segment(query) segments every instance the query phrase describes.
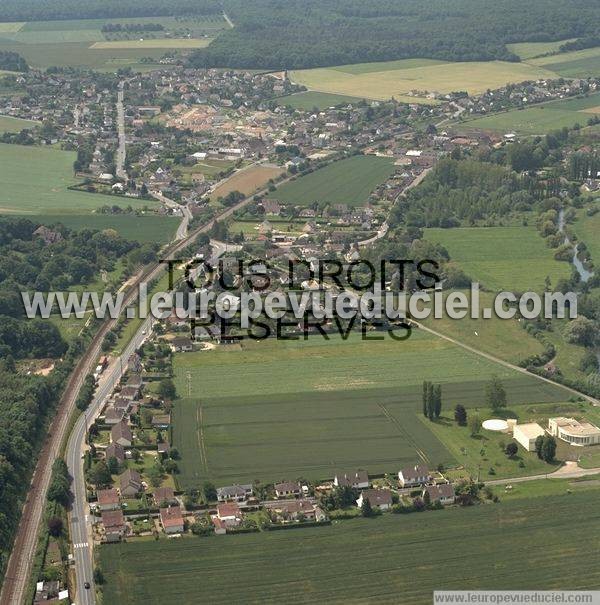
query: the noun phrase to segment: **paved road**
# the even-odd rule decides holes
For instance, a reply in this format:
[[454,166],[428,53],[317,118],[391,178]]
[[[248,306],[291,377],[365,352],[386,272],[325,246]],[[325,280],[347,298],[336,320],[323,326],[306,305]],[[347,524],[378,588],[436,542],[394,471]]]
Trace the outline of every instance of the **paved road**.
[[151,195],[166,206],[177,211],[182,213],[182,220],[175,235],[175,241],[182,240],[187,236],[189,224],[192,219],[191,211],[187,205],[182,205],[173,200],[169,199],[160,192],[152,191]]
[[578,467],[576,462],[568,462],[564,465],[552,473],[533,475],[522,477],[504,479],[490,480],[485,480],[485,485],[502,485],[526,482],[543,479],[573,479],[600,474],[600,468],[583,469]]
[[124,82],[120,81],[118,86],[117,103],[116,102],[117,118],[118,146],[116,154],[116,176],[121,179],[127,179],[127,174],[124,167],[126,156],[126,143],[124,117],[124,106],[123,102],[124,98]]

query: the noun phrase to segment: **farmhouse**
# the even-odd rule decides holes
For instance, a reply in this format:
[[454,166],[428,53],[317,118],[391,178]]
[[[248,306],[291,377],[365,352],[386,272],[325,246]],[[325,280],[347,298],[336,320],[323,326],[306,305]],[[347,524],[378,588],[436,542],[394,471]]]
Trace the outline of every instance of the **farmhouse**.
[[360,496],[357,501],[357,507],[362,507],[364,501],[368,500],[373,509],[387,510],[391,508],[392,504],[392,495],[390,490],[382,489],[368,489],[362,491]]
[[109,511],[103,512],[101,518],[105,533],[105,540],[108,542],[112,542],[119,541],[126,532],[126,526],[123,513],[120,509],[113,511]]
[[132,431],[128,425],[125,421],[122,421],[112,427],[111,432],[111,442],[118,444],[124,447],[128,447],[132,445],[133,437]]
[[415,487],[428,483],[432,480],[428,467],[425,465],[417,464],[417,465],[401,469],[398,474],[399,483],[401,487]]
[[294,496],[299,496],[301,492],[301,487],[299,483],[295,482],[283,482],[274,485],[276,497],[279,498]]
[[552,435],[561,439],[573,445],[580,446],[594,445],[600,443],[600,429],[594,425],[588,422],[581,422],[573,418],[557,417],[548,419],[548,430]]
[[438,501],[444,505],[449,504],[453,504],[455,500],[455,496],[454,487],[449,483],[444,483],[442,484],[426,486],[423,491],[423,498],[427,492],[432,503]]
[[514,425],[513,434],[514,439],[528,451],[535,451],[535,444],[537,437],[544,435],[544,430],[539,424],[535,423],[520,424]]
[[160,521],[165,533],[170,534],[182,533],[184,530],[184,522],[180,507],[178,506],[168,506],[170,507],[160,509]]
[[367,471],[363,470],[359,470],[349,473],[339,473],[334,476],[334,485],[337,487],[350,487],[358,489],[364,489],[369,487],[369,479]]
[[142,484],[141,475],[136,470],[128,469],[123,473],[119,477],[120,492],[122,497],[135,497],[142,489]]
[[236,485],[221,487],[217,488],[217,498],[219,502],[235,501],[236,502],[243,502],[253,495],[253,490],[252,485],[247,484],[245,485]]
[[120,504],[119,493],[114,487],[110,489],[98,490],[97,493],[97,508],[101,511],[115,510],[120,508]]

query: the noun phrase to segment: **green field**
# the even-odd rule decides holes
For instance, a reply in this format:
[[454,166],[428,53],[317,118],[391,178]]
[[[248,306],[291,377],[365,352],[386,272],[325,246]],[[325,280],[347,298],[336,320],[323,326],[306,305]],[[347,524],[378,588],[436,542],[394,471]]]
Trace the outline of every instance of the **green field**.
[[530,59],[529,63],[552,71],[564,77],[577,78],[582,78],[600,75],[600,47],[593,48],[569,52],[551,56],[534,59]]
[[0,213],[37,214],[81,214],[86,211],[90,212],[103,205],[131,206],[135,208],[156,207],[157,203],[115,196],[110,196],[70,190],[67,188],[77,183],[73,175],[74,152],[62,151],[52,147],[24,146],[5,144],[0,144],[0,179],[3,185],[0,191]]
[[394,160],[373,156],[362,156],[358,155],[330,164],[323,168],[285,184],[268,196],[286,203],[298,205],[309,205],[315,202],[342,203],[353,206],[360,206],[366,203],[372,191],[394,173]]
[[515,132],[525,134],[541,134],[566,127],[571,128],[576,124],[585,125],[588,119],[594,115],[600,115],[600,94],[596,93],[586,97],[566,99],[539,104],[522,110],[516,109],[467,121],[461,124],[461,129],[487,130],[501,132]]
[[551,42],[530,42],[507,44],[507,48],[512,52],[519,56],[523,60],[531,59],[548,53],[557,52],[562,45],[573,40],[571,39],[570,39]]
[[125,238],[142,242],[154,242],[162,244],[168,243],[172,238],[179,225],[181,218],[155,215],[117,215],[87,214],[42,215],[26,216],[30,220],[48,225],[59,223],[73,230],[90,229],[104,230],[109,229],[114,229]]
[[[291,74],[291,79],[311,90],[374,99],[388,99],[392,97],[405,102],[433,102],[422,95],[423,91],[445,93],[458,90],[465,90],[472,94],[479,94],[489,89],[498,88],[508,83],[517,83],[522,81],[556,77],[554,73],[545,67],[526,63],[514,63],[498,61],[486,62],[461,62],[453,63],[422,59],[408,59],[399,61],[350,65],[294,71]],[[420,91],[417,96],[409,96],[410,91]]]
[[471,408],[483,406],[485,385],[493,373],[501,376],[507,390],[510,404],[564,401],[568,396],[563,390],[497,365],[446,341],[418,331],[406,342],[385,341],[363,342],[355,334],[347,341],[314,337],[305,342],[268,341],[225,347],[212,351],[175,355],[174,364],[177,390],[180,398],[174,409],[174,444],[182,455],[178,480],[183,488],[199,484],[207,478],[219,482],[270,480],[301,476],[317,479],[328,478],[339,467],[365,467],[371,472],[393,472],[400,466],[421,459],[433,465],[456,462],[420,417],[422,380],[434,380],[443,384],[445,409],[452,409],[459,402]]
[[[11,50],[20,53],[32,67],[41,68],[56,66],[84,66],[105,71],[113,71],[121,67],[131,66],[141,70],[152,68],[152,64],[141,63],[140,59],[148,57],[158,61],[165,53],[165,49],[187,49],[206,46],[212,38],[228,27],[222,16],[208,17],[162,17],[144,17],[30,22],[26,23],[0,23],[0,50]],[[165,32],[180,32],[168,37],[150,38],[148,33],[142,34],[135,39],[107,40],[100,28],[108,23],[161,23],[165,28]],[[189,32],[191,39],[186,39]]]
[[[579,240],[585,243],[590,253],[595,266],[600,268],[600,237],[597,236],[600,232],[600,211],[592,216],[588,216],[584,211],[579,211],[576,222],[572,227],[577,235]],[[595,205],[598,205],[598,200]]]
[[38,126],[40,124],[38,122],[16,118],[9,116],[0,115],[0,133],[7,132],[19,132],[24,129],[32,129]]
[[549,276],[554,286],[560,278],[568,278],[571,272],[569,263],[554,261],[552,249],[548,248],[534,226],[513,227],[430,229],[426,229],[425,234],[426,239],[439,243],[447,249],[453,261],[457,262],[473,281],[477,281],[489,290],[497,291],[506,290],[516,292],[543,291],[545,277]]
[[597,505],[598,491],[585,489],[571,494],[526,498],[468,508],[457,508],[412,515],[386,515],[373,519],[357,519],[339,522],[325,527],[211,538],[190,538],[101,546],[100,563],[107,580],[103,587],[104,602],[125,605],[161,605],[167,601],[186,605],[200,602],[213,603],[401,603],[405,605],[431,603],[433,589],[493,589],[497,590],[554,589],[596,590],[600,585],[600,555],[596,544],[600,529],[600,510]]
[[324,93],[313,91],[307,91],[281,97],[276,100],[279,105],[288,106],[298,109],[309,111],[316,107],[320,110],[343,104],[355,104],[361,100],[360,98],[343,95]]

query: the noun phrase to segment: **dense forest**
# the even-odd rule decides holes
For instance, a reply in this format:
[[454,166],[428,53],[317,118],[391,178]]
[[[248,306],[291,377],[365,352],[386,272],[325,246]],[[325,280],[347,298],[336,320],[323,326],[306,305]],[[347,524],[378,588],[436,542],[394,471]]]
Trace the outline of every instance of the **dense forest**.
[[7,51],[0,51],[0,70],[12,71],[25,72],[29,70],[29,66],[25,60],[22,56],[15,52]]
[[224,9],[235,24],[234,29],[224,31],[209,47],[196,51],[191,58],[191,65],[201,67],[220,67],[288,69],[417,57],[445,60],[498,60],[519,61],[518,57],[507,49],[506,43],[529,41],[551,41],[577,38],[590,39],[596,36],[600,13],[598,0],[531,0],[527,4],[516,0],[372,0],[295,0],[174,0],[168,3],[158,0],[130,0],[124,3],[113,0],[93,0],[83,3],[72,0],[5,0],[0,7],[0,21],[183,15],[217,15]]

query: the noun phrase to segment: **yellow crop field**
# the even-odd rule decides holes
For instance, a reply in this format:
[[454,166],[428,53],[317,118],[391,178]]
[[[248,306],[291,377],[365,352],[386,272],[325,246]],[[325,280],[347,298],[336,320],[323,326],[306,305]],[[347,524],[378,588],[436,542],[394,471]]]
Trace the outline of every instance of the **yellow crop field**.
[[213,40],[209,38],[198,39],[182,38],[158,38],[156,39],[122,40],[112,41],[103,41],[94,43],[90,48],[95,49],[107,50],[114,49],[150,49],[163,48],[167,49],[176,48],[202,48],[207,46]]
[[282,169],[275,166],[266,166],[258,165],[247,168],[236,173],[217,187],[211,195],[211,199],[215,200],[220,197],[224,197],[232,191],[238,191],[246,195],[249,195],[265,186],[269,180],[281,174]]
[[[472,94],[479,94],[488,89],[498,88],[508,83],[517,83],[522,81],[556,77],[555,73],[543,67],[524,63],[496,62],[466,62],[425,64],[417,67],[402,68],[402,61],[395,61],[392,69],[388,69],[386,63],[377,64],[379,71],[372,71],[375,65],[368,70],[356,70],[349,66],[345,71],[344,66],[293,71],[290,76],[294,82],[304,85],[310,90],[383,100],[393,97],[401,101],[428,102],[424,91],[446,93],[463,89]],[[411,91],[420,91],[414,96],[410,96]]]
[[0,25],[0,33],[15,33],[20,31],[25,24],[25,22],[2,22]]

